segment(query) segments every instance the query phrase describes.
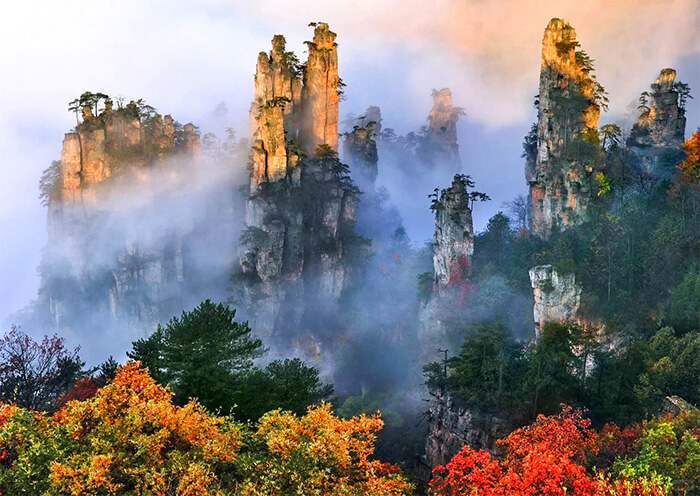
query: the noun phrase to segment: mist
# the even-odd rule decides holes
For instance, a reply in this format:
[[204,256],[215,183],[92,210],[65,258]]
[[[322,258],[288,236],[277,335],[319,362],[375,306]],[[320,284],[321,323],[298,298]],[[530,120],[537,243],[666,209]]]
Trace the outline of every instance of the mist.
[[[144,99],[159,109],[220,136],[228,126],[246,139],[255,59],[259,51],[268,49],[272,34],[285,33],[290,47],[303,59],[303,40],[309,37],[307,22],[322,18],[338,33],[341,75],[347,85],[347,99],[341,103],[340,115],[360,115],[369,104],[381,106],[384,126],[404,135],[425,125],[433,88],[451,87],[456,104],[467,111],[457,125],[462,172],[473,176],[478,188],[493,199],[474,208],[475,231],[483,231],[489,218],[525,189],[521,142],[535,116],[531,101],[536,93],[542,30],[551,16],[565,17],[576,27],[579,41],[595,60],[599,79],[609,90],[611,107],[600,123],[621,121],[630,102],[653,81],[661,67],[677,67],[678,78],[700,89],[698,69],[697,10],[692,0],[603,3],[545,2],[338,2],[326,5],[300,0],[291,9],[287,2],[268,1],[252,5],[211,0],[199,2],[121,2],[117,4],[77,1],[54,4],[27,2],[12,4],[0,24],[0,43],[13,49],[0,52],[0,63],[5,73],[0,100],[0,146],[4,157],[0,224],[5,235],[0,260],[0,317],[7,328],[39,293],[38,269],[46,241],[46,212],[36,197],[40,172],[60,155],[62,136],[76,124],[65,105],[86,89]],[[231,163],[211,161],[205,167],[185,162],[165,163],[141,182],[119,185],[119,192],[81,242],[92,244],[96,264],[107,265],[135,245],[146,252],[159,249],[173,233],[188,238],[192,255],[187,270],[197,274],[190,286],[177,293],[172,310],[153,319],[162,322],[206,298],[225,301],[231,293],[227,275],[237,260],[237,237],[243,225],[244,207],[237,188],[247,181],[244,155]],[[448,187],[453,172],[439,168],[417,172],[408,168],[411,159],[396,153],[380,140],[377,192],[365,191],[358,221],[360,233],[375,240],[370,261],[363,267],[366,289],[348,297],[355,311],[347,326],[355,329],[344,359],[358,373],[343,387],[348,391],[369,381],[359,371],[391,386],[405,380],[395,365],[405,360],[417,306],[415,276],[431,269],[424,247],[435,227],[427,196],[436,187]],[[68,340],[83,347],[83,358],[96,363],[111,354],[119,359],[143,330],[126,323],[107,325],[110,304],[102,302],[69,328]],[[406,307],[385,305],[381,323],[366,321],[358,313],[376,302],[406,301]],[[378,328],[383,339],[394,338],[396,352],[390,361],[372,357]],[[690,130],[700,119],[697,100],[691,100],[687,114]],[[25,331],[38,335],[48,332],[50,323],[36,321],[36,327],[25,325]],[[402,227],[406,236],[392,237]]]

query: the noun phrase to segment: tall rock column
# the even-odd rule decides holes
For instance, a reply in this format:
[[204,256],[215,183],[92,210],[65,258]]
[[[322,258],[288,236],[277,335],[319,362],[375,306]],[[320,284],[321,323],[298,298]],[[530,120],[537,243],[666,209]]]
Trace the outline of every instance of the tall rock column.
[[272,49],[268,55],[264,52],[259,53],[254,81],[254,98],[250,110],[251,134],[253,138],[252,169],[250,188],[252,193],[264,182],[274,182],[282,179],[289,175],[297,184],[299,179],[299,171],[295,169],[299,159],[298,154],[288,151],[287,140],[298,139],[298,128],[301,111],[301,80],[298,74],[299,70],[293,53],[285,51],[286,43],[284,36],[276,34],[272,40]]
[[433,241],[433,261],[435,277],[435,283],[439,291],[446,288],[448,289],[465,281],[471,273],[471,262],[474,249],[474,237],[472,221],[472,213],[469,207],[469,199],[464,179],[460,176],[455,176],[450,188],[441,191],[439,200],[434,204],[435,218],[435,231]]
[[334,41],[337,34],[329,30],[328,24],[320,22],[316,25],[312,42],[306,42],[308,49],[308,59],[304,73],[302,92],[304,141],[304,147],[309,155],[313,155],[318,145],[327,144],[333,150],[337,151],[338,141],[338,115],[339,110],[337,45]]
[[[309,59],[304,70],[303,86],[297,75],[299,70],[293,53],[284,51],[284,38],[277,34],[273,39],[273,48],[269,55],[259,54],[255,79],[255,98],[251,110],[254,141],[251,160],[250,194],[246,209],[246,226],[241,239],[240,271],[234,276],[240,280],[238,288],[256,334],[276,351],[289,350],[304,328],[311,329],[322,311],[333,314],[334,304],[351,280],[347,254],[354,239],[354,228],[357,204],[357,189],[348,176],[348,168],[340,162],[336,153],[338,136],[338,72],[335,36],[324,22],[315,27],[314,42],[308,42]],[[318,149],[322,143],[329,146]]]
[[543,36],[538,111],[537,134],[537,152],[534,168],[526,169],[526,177],[530,187],[531,217],[531,228],[535,234],[546,237],[555,229],[578,223],[585,218],[585,213],[591,194],[591,174],[602,158],[596,132],[600,111],[599,101],[602,97],[602,88],[591,76],[592,62],[585,52],[576,49],[579,45],[574,28],[563,20],[555,18],[549,22]]
[[542,265],[531,268],[529,273],[534,299],[533,313],[535,324],[535,336],[539,337],[544,326],[548,322],[557,322],[562,323],[571,321],[579,324],[583,323],[579,312],[581,304],[581,296],[582,290],[575,277],[573,272],[562,273],[557,271],[552,265]]
[[649,105],[642,113],[631,131],[628,144],[631,149],[640,159],[644,168],[659,177],[666,177],[674,171],[678,161],[682,144],[684,140],[686,121],[685,112],[680,97],[676,80],[676,70],[667,67],[661,71],[655,83],[651,85],[652,94],[644,93]]
[[449,165],[454,172],[458,172],[461,165],[458,151],[456,123],[464,112],[462,108],[453,106],[452,95],[450,88],[443,88],[438,91],[432,90],[433,104],[428,119],[428,150],[431,163],[443,163]]
[[436,348],[454,350],[458,348],[461,337],[451,335],[452,327],[447,319],[451,319],[455,306],[463,307],[471,288],[469,280],[474,248],[474,236],[471,211],[467,189],[467,179],[463,176],[455,175],[451,187],[443,190],[434,197],[431,208],[435,213],[435,231],[433,241],[433,267],[434,277],[430,296],[422,306],[419,315],[419,330],[418,335],[423,362],[433,361]]

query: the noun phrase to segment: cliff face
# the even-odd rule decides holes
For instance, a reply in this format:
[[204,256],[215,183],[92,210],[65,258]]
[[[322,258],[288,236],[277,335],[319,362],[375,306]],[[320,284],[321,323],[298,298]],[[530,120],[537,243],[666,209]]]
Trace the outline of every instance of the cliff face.
[[329,30],[329,26],[325,23],[318,23],[315,28],[313,42],[306,42],[308,53],[308,59],[304,72],[302,92],[303,113],[304,147],[308,154],[313,154],[319,144],[326,144],[333,150],[337,151],[338,139],[338,106],[339,102],[338,85],[338,67],[337,46],[335,42],[336,34]]
[[[134,198],[120,198],[120,189],[114,187],[116,180],[123,184],[147,184],[154,173],[159,174],[164,166],[163,159],[196,160],[199,155],[199,137],[191,123],[176,131],[172,117],[150,112],[146,114],[133,103],[115,110],[108,99],[103,112],[95,116],[88,106],[83,108],[83,120],[74,131],[66,134],[57,173],[55,192],[48,200],[48,223],[49,241],[42,261],[40,298],[47,306],[56,326],[72,326],[92,312],[101,312],[142,329],[150,328],[161,318],[171,316],[184,280],[183,238],[190,227],[184,221],[178,230],[152,228],[143,233],[138,225],[120,226],[117,211],[128,210]],[[143,217],[149,216],[147,203],[139,208]]]
[[450,188],[441,191],[439,201],[435,206],[435,229],[433,241],[433,261],[435,276],[435,282],[438,290],[451,287],[465,280],[469,276],[471,269],[471,260],[474,249],[474,237],[471,211],[465,180],[460,176],[455,176]]
[[373,191],[375,186],[378,173],[378,159],[377,144],[374,138],[376,132],[374,126],[355,126],[353,130],[346,136],[343,143],[344,157],[351,169],[362,191]]
[[[306,308],[322,305],[331,313],[340,294],[349,284],[351,271],[346,259],[352,239],[357,205],[357,190],[350,179],[347,166],[340,162],[336,153],[338,134],[337,58],[335,36],[324,22],[315,27],[314,41],[308,43],[309,59],[304,70],[302,86],[294,74],[294,67],[274,62],[283,56],[284,38],[278,35],[273,38],[273,49],[269,58],[261,52],[255,77],[256,97],[251,112],[254,134],[250,191],[246,209],[246,227],[241,240],[240,277],[243,303],[248,308],[255,331],[273,345],[288,346],[300,331]],[[263,94],[258,88],[272,88]],[[287,60],[294,60],[293,55],[286,54]]]
[[432,166],[444,167],[455,174],[461,170],[461,162],[458,149],[456,125],[460,117],[464,112],[463,108],[453,106],[452,95],[450,88],[444,88],[432,91],[433,104],[428,117],[428,125],[426,139],[421,152],[423,160]]
[[495,453],[499,451],[495,441],[505,437],[511,432],[513,427],[504,420],[495,416],[460,407],[448,396],[438,391],[431,391],[428,413],[429,433],[426,439],[426,445],[424,462],[430,467],[446,464],[465,444],[477,450],[482,449]]
[[680,96],[675,84],[676,73],[674,69],[666,68],[661,71],[656,81],[652,86],[651,94],[645,93],[642,99],[648,99],[649,106],[644,109],[637,122],[633,127],[628,140],[628,145],[635,154],[639,157],[644,168],[659,177],[668,177],[674,170],[684,138],[686,122],[685,112],[680,103]]
[[423,357],[432,357],[437,348],[454,349],[457,341],[451,335],[443,315],[445,306],[448,311],[454,306],[464,306],[465,299],[471,288],[469,281],[474,244],[472,216],[467,189],[467,177],[456,175],[450,188],[445,189],[433,198],[431,208],[435,213],[435,231],[433,241],[433,268],[434,276],[431,295],[421,308],[419,316],[419,330],[418,335]]
[[539,94],[537,132],[537,150],[535,163],[526,168],[526,179],[530,186],[531,226],[534,233],[546,237],[553,229],[575,224],[584,218],[591,193],[590,175],[599,161],[596,130],[600,112],[599,100],[601,88],[591,76],[591,62],[585,52],[575,49],[579,46],[574,28],[561,19],[552,19],[545,30],[542,46],[542,55]]
[[543,265],[530,268],[529,275],[534,297],[534,305],[535,337],[539,336],[544,325],[548,322],[561,322],[571,321],[581,324],[583,323],[579,313],[581,302],[581,287],[576,281],[574,272],[563,274],[558,272],[550,265]]

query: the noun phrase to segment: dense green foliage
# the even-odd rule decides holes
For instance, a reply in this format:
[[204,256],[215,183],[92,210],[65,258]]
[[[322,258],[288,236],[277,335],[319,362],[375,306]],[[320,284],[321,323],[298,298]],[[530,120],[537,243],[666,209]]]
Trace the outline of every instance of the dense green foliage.
[[471,327],[460,353],[443,363],[435,362],[425,367],[428,387],[443,388],[464,405],[514,417],[533,418],[536,413],[552,413],[563,403],[587,406],[596,422],[614,421],[626,424],[656,412],[664,396],[677,395],[694,404],[700,403],[700,332],[694,331],[677,337],[671,328],[660,329],[649,341],[634,335],[618,336],[617,351],[611,350],[609,343],[600,341],[596,336],[574,325],[551,323],[545,325],[540,339],[533,345],[515,341],[502,323]]
[[170,320],[165,327],[159,325],[156,331],[147,338],[136,340],[128,356],[148,367],[151,375],[159,382],[169,386],[175,394],[174,400],[180,405],[194,398],[211,411],[232,412],[239,420],[256,420],[266,412],[280,407],[301,415],[308,406],[328,398],[333,392],[333,386],[321,384],[317,370],[307,366],[300,360],[273,361],[263,369],[254,367],[253,361],[264,354],[261,341],[251,337],[249,325],[235,321],[235,311],[220,303],[216,305],[207,299],[194,309]]

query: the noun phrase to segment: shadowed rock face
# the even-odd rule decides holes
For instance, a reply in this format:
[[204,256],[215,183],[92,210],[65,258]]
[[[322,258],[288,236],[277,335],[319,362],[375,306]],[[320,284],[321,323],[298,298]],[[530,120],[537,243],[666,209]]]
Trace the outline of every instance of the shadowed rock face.
[[437,391],[431,391],[428,413],[429,433],[426,439],[425,462],[430,468],[447,463],[466,444],[476,450],[482,449],[495,453],[502,453],[495,441],[505,437],[512,431],[513,426],[503,419],[471,409],[461,407],[449,396]]
[[[336,36],[324,22],[315,27],[313,42],[307,42],[309,57],[302,74],[293,54],[285,51],[284,39],[280,34],[273,37],[271,54],[260,53],[255,78],[255,99],[251,108],[251,122],[254,137],[251,160],[250,193],[246,206],[246,227],[241,242],[240,269],[242,300],[248,311],[253,329],[273,347],[273,354],[306,341],[318,356],[319,343],[313,339],[297,339],[305,332],[303,320],[307,310],[334,309],[341,292],[350,284],[350,268],[346,259],[349,248],[346,243],[354,229],[357,201],[355,188],[337,157],[338,131],[338,72]],[[372,138],[357,134],[356,148],[371,169],[372,163],[376,172],[376,143],[372,159]]]
[[435,212],[435,229],[433,241],[433,263],[434,279],[431,297],[421,308],[419,315],[418,337],[422,356],[426,364],[437,349],[453,349],[455,340],[442,317],[443,310],[453,305],[463,305],[463,301],[470,289],[469,277],[471,272],[472,258],[474,247],[474,239],[472,217],[466,183],[463,177],[456,175],[450,188],[442,190],[439,197],[434,200],[432,207]]
[[377,144],[374,138],[375,132],[373,128],[361,127],[355,127],[345,138],[343,143],[344,157],[354,174],[362,191],[374,191],[376,181],[378,174],[378,161]]
[[456,176],[450,188],[443,190],[440,195],[440,206],[435,213],[435,231],[433,241],[433,261],[435,276],[435,282],[439,289],[463,281],[469,276],[471,269],[471,261],[474,249],[474,242],[472,216],[465,184]]
[[649,96],[649,105],[648,110],[643,111],[637,122],[633,127],[628,140],[628,145],[635,154],[639,157],[644,168],[658,177],[668,177],[673,171],[679,156],[679,151],[684,140],[686,121],[684,110],[679,104],[679,94],[674,87],[676,73],[675,69],[666,68],[661,71],[656,81],[652,86],[652,92]]
[[537,127],[537,153],[535,163],[526,168],[526,179],[530,186],[531,226],[534,233],[546,237],[556,227],[560,228],[578,223],[584,218],[591,193],[591,174],[596,166],[595,157],[582,156],[577,153],[575,145],[585,139],[585,134],[596,130],[601,108],[595,101],[595,83],[589,74],[589,69],[577,54],[576,32],[570,25],[561,19],[552,19],[546,29],[543,37]]

